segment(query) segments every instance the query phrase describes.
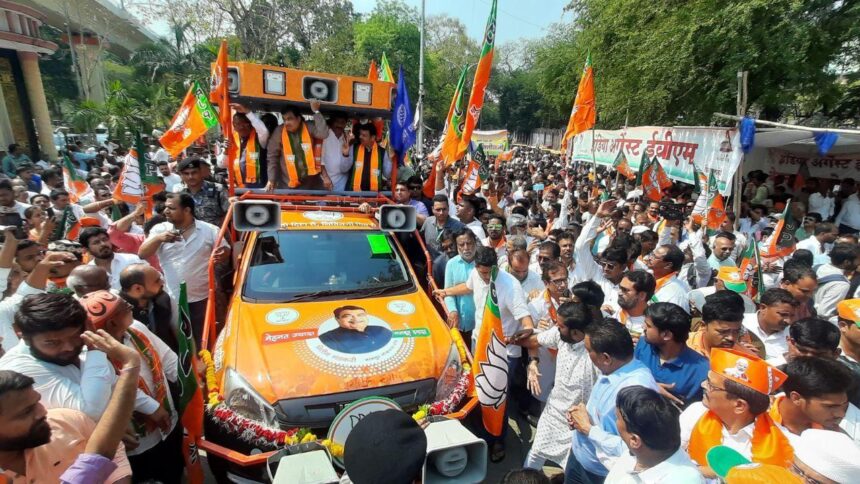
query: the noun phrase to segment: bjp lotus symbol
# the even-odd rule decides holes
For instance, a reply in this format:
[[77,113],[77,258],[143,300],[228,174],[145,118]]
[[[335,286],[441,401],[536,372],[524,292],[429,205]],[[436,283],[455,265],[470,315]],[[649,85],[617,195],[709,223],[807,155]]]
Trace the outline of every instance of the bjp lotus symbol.
[[480,403],[485,406],[491,406],[498,409],[505,403],[507,394],[508,372],[508,365],[505,344],[493,332],[487,347],[487,362],[479,362],[479,372],[475,379],[475,384]]

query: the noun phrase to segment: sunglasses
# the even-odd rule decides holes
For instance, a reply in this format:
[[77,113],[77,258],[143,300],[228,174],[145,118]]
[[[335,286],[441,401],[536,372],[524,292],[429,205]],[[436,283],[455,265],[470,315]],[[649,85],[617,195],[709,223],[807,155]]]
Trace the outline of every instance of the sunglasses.
[[488,224],[487,227],[489,229],[502,229],[503,226],[500,224]]

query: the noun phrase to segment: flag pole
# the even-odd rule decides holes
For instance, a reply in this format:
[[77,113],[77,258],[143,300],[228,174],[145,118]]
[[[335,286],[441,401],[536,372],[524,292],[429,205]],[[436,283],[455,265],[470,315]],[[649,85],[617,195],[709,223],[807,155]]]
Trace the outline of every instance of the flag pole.
[[418,99],[417,107],[418,113],[418,121],[416,143],[417,143],[416,154],[422,161],[424,156],[423,145],[423,108],[424,86],[424,59],[425,37],[425,0],[421,0],[420,30],[419,63],[419,76]]

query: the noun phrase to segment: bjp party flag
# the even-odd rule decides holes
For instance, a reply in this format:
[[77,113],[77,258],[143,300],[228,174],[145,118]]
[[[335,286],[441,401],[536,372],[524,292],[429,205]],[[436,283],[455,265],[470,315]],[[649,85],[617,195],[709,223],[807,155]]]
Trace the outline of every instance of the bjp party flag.
[[481,407],[483,423],[488,432],[496,436],[501,436],[505,423],[505,410],[507,401],[508,379],[508,364],[504,334],[501,322],[496,289],[496,279],[498,272],[498,267],[492,268],[490,284],[475,350],[475,356],[473,370],[475,386]]
[[203,88],[195,81],[186,95],[178,111],[171,121],[171,125],[160,139],[162,146],[174,157],[213,127],[218,123],[218,117],[211,105]]
[[496,29],[497,7],[497,0],[493,0],[485,31],[481,53],[476,70],[468,105],[465,115],[463,131],[459,144],[459,149],[462,154],[467,150],[471,139],[472,133],[478,123],[484,101],[486,89],[490,77],[494,52],[494,45]]
[[158,174],[155,162],[148,156],[145,150],[139,133],[135,133],[135,144],[129,151],[125,159],[119,181],[113,193],[114,198],[133,204],[139,203],[143,200],[151,200],[152,196],[164,190],[164,182]]

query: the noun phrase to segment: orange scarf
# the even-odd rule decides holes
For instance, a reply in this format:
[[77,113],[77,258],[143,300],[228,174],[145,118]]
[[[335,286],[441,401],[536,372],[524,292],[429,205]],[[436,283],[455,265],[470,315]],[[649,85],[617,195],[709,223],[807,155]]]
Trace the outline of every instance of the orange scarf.
[[657,294],[677,273],[677,271],[666,275],[656,280],[656,286],[652,297],[650,302],[659,302],[657,298]]
[[[361,181],[363,177],[363,172],[365,161],[365,149],[363,145],[359,144],[356,150],[357,153],[355,158],[353,184],[352,191],[361,191]],[[370,191],[378,191],[378,177],[379,171],[378,144],[374,142],[371,153]]]
[[[778,428],[766,411],[755,418],[752,440],[752,462],[775,465],[786,468],[793,460],[793,450],[788,439]],[[723,425],[719,418],[709,409],[698,421],[693,429],[689,443],[688,452],[691,458],[702,466],[708,466],[706,455],[710,449],[722,443],[722,435]]]
[[[544,298],[548,309],[548,313],[551,319],[552,324],[555,325],[557,324],[557,311],[552,299],[550,295],[548,290],[544,290]],[[547,348],[548,351],[553,358],[557,357],[558,349],[551,348]]]
[[[137,351],[141,354],[143,362],[148,365],[151,372],[154,385],[154,392],[148,385],[141,375],[138,382],[138,388],[146,394],[158,402],[167,411],[172,414],[172,410],[168,398],[168,386],[163,369],[162,363],[158,353],[147,336],[142,332],[134,328],[129,328],[127,331],[131,341]],[[114,364],[115,368],[119,371],[121,366]],[[154,429],[147,428],[147,432]]]
[[[492,247],[492,248],[497,249],[504,247],[506,243],[506,237],[503,235],[499,242]],[[491,239],[487,238],[489,239],[487,240],[491,242]]]
[[[295,157],[289,138],[288,132],[284,126],[281,137],[283,156],[289,179],[289,187],[294,188],[299,187],[300,183],[296,166]],[[302,122],[301,127],[301,145],[303,152],[305,164],[307,168],[307,174],[310,176],[317,175],[319,172],[313,149],[313,143],[308,130],[306,123]]]
[[[238,159],[233,163],[234,177],[237,187],[244,188],[246,183],[252,184],[257,182],[257,176],[259,169],[259,157],[260,153],[257,151],[256,140],[256,133],[252,129],[252,133],[250,134],[245,148],[246,158],[245,177],[242,176],[240,164]],[[234,130],[234,144],[237,150],[241,148],[241,140],[238,135]]]

